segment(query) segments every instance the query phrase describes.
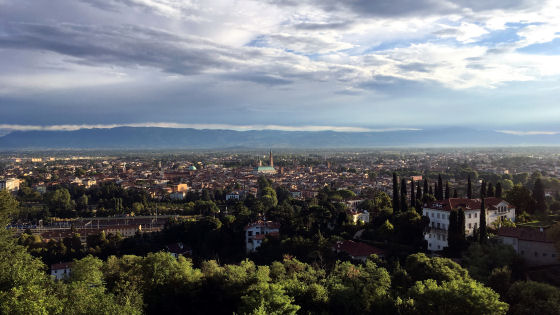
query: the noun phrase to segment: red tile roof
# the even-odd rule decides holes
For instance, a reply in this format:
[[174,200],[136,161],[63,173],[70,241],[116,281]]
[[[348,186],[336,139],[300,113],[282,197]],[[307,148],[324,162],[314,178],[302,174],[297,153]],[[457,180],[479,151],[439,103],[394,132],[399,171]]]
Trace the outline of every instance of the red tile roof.
[[544,231],[542,232],[538,229],[523,227],[503,227],[498,230],[496,235],[506,237],[516,238],[520,240],[542,242],[553,243],[553,240],[549,239]]
[[341,251],[346,253],[354,257],[366,257],[373,254],[385,254],[384,250],[377,248],[361,242],[355,242],[351,240],[347,240],[343,241],[336,242],[335,248],[337,251]]
[[[455,198],[445,199],[447,200],[438,201],[434,202],[428,205],[428,208],[435,209],[439,209],[447,211],[463,208],[465,210],[480,210],[481,204],[481,199]],[[505,200],[495,197],[485,197],[485,208],[488,210],[496,210],[498,204]],[[506,201],[508,209],[513,209],[513,206]]]
[[271,221],[264,221],[260,220],[249,224],[245,227],[245,231],[246,230],[252,227],[264,227],[272,229],[279,229],[280,227],[280,223]]
[[56,270],[67,269],[71,268],[72,262],[63,262],[65,263],[52,264],[51,266],[51,270]]

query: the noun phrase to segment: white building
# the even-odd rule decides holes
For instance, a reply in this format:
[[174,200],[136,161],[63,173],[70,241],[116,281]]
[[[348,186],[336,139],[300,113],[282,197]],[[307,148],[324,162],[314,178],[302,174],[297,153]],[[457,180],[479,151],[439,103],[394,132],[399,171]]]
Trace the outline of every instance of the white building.
[[[429,227],[425,233],[425,238],[428,242],[428,249],[434,251],[439,251],[448,246],[448,238],[449,216],[451,210],[463,209],[465,213],[465,232],[466,236],[471,236],[475,229],[479,228],[481,199],[454,198],[435,202],[429,205],[425,205],[422,213],[430,219],[430,223]],[[486,221],[487,227],[499,219],[508,219],[515,222],[515,208],[506,201],[495,197],[485,197]]]
[[228,200],[240,200],[240,193],[237,191],[236,191],[226,194],[225,199]]
[[19,190],[20,180],[16,178],[11,178],[7,179],[4,179],[0,180],[0,190],[4,190],[5,189],[11,192]]
[[51,276],[55,278],[55,280],[61,280],[66,279],[69,277],[71,270],[71,262],[67,262],[63,263],[55,264],[51,265]]
[[366,210],[362,210],[364,211],[349,211],[350,216],[351,216],[354,223],[355,225],[358,221],[362,221],[364,223],[369,223],[370,221],[370,215],[368,211]]
[[264,221],[260,220],[250,224],[245,227],[246,245],[246,249],[247,253],[255,251],[261,244],[264,239],[267,235],[274,236],[278,236],[279,232],[280,224],[276,222],[270,221]]
[[182,191],[176,191],[178,192],[174,192],[169,195],[170,199],[175,200],[182,200],[186,197],[186,193]]

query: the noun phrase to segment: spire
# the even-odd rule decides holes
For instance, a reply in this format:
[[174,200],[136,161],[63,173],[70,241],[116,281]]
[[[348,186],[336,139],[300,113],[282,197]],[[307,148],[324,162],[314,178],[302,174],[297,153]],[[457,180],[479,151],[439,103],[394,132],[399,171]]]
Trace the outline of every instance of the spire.
[[273,161],[273,157],[271,149],[269,153],[270,161],[270,167],[274,167]]

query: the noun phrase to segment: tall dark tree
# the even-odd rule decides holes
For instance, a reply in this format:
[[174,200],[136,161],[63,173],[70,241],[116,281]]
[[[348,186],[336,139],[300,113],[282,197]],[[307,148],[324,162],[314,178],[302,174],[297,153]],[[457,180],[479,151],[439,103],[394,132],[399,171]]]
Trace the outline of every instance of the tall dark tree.
[[480,198],[484,198],[487,197],[486,187],[486,183],[483,179],[480,189]]
[[400,209],[402,212],[406,212],[408,210],[407,193],[406,180],[407,179],[403,178],[401,180],[401,187],[400,185],[401,190],[400,195],[401,193],[401,204]]
[[417,185],[416,196],[417,200],[422,200],[423,196],[422,189],[419,181]]
[[500,182],[499,181],[496,185],[495,197],[500,198],[502,198],[502,186]]
[[429,193],[428,185],[429,186],[427,179],[424,179],[423,188],[423,192],[422,199],[424,199],[425,195]]
[[443,200],[444,195],[443,190],[443,184],[442,180],[441,175],[438,175],[437,198],[439,200]]
[[458,194],[456,189],[454,189],[453,192],[453,198],[458,198]]
[[415,186],[414,181],[415,180],[411,179],[410,196],[410,206],[416,208],[416,203],[415,190]]
[[451,197],[450,195],[450,191],[449,182],[446,181],[445,194],[445,199],[449,199]]
[[532,193],[533,194],[533,198],[535,201],[535,211],[538,212],[544,212],[547,208],[545,197],[544,185],[543,184],[541,178],[536,178]]
[[458,239],[458,214],[456,210],[451,210],[449,214],[448,236],[448,246],[451,251],[451,252],[455,253],[457,249]]
[[481,207],[479,217],[479,239],[482,244],[486,241],[487,237],[486,215],[485,204],[485,199],[481,197]]
[[494,197],[495,192],[494,189],[493,185],[490,181],[488,184],[487,191],[487,196],[490,197]]
[[458,232],[459,238],[463,241],[464,241],[466,237],[465,224],[466,220],[465,219],[465,212],[463,208],[459,208],[458,213]]
[[433,190],[431,184],[429,187],[428,194],[433,195]]
[[399,211],[400,207],[399,188],[398,184],[398,180],[396,172],[394,172],[393,175],[393,210],[395,213]]
[[472,199],[472,185],[470,175],[468,176],[467,191],[467,198]]

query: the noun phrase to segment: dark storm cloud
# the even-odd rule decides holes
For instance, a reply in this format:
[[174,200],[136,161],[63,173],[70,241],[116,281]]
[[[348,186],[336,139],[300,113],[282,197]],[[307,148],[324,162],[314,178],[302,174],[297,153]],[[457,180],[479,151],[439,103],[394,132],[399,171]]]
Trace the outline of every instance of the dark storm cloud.
[[39,24],[8,23],[4,25],[4,32],[0,36],[0,48],[39,50],[44,50],[78,58],[84,63],[98,64],[107,64],[125,66],[147,66],[157,68],[165,72],[185,75],[196,74],[209,69],[233,69],[251,59],[262,55],[256,50],[247,49],[235,51],[201,38],[186,36],[177,36],[167,32],[136,26],[125,26],[113,27],[66,24],[49,25]]
[[542,3],[537,0],[515,0],[493,1],[465,0],[454,1],[436,0],[353,0],[349,1],[327,0],[304,0],[300,1],[286,0],[269,0],[269,2],[285,6],[294,6],[302,4],[310,4],[321,8],[326,11],[338,11],[347,9],[359,15],[386,17],[391,17],[421,15],[432,15],[458,13],[464,13],[463,10],[471,10],[477,12],[499,9],[507,10],[512,9],[522,9],[537,6]]

